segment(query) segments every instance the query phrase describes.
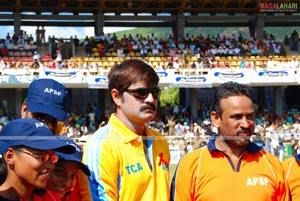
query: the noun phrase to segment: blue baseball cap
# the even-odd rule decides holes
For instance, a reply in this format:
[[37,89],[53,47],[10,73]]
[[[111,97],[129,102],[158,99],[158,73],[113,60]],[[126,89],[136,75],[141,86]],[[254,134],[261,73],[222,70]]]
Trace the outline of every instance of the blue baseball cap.
[[38,112],[47,114],[52,116],[62,122],[66,120],[67,116],[67,109],[69,102],[69,95],[67,90],[64,85],[52,79],[38,79],[31,82],[28,89],[27,102],[28,111],[33,112]]
[[[50,129],[43,123],[35,119],[30,118],[26,118],[22,119],[17,119],[10,122],[4,127],[0,134],[0,141],[1,143],[0,154],[4,153],[8,149],[7,144],[9,147],[14,146],[24,146],[29,147],[34,149],[45,150],[56,150],[57,152],[70,153],[68,154],[75,153],[76,149],[73,144],[70,144],[69,138],[62,136],[53,135]],[[4,146],[2,149],[2,144]]]
[[71,139],[70,138],[69,144],[71,144],[75,147],[76,151],[72,154],[66,154],[57,152],[56,154],[59,158],[59,159],[63,160],[67,160],[72,161],[79,163],[80,166],[79,167],[83,172],[85,175],[90,176],[91,174],[89,169],[88,166],[83,163],[82,164],[83,149]]
[[0,154],[3,153],[10,147],[9,144],[6,143],[2,141],[0,141]]

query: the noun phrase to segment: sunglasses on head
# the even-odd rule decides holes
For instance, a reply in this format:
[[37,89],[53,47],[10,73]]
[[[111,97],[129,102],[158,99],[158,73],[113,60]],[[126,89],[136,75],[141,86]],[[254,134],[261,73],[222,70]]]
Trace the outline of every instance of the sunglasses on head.
[[138,88],[136,89],[130,89],[124,90],[127,92],[135,97],[135,98],[140,99],[146,99],[150,93],[151,93],[154,99],[155,99],[159,96],[160,92],[160,88]]

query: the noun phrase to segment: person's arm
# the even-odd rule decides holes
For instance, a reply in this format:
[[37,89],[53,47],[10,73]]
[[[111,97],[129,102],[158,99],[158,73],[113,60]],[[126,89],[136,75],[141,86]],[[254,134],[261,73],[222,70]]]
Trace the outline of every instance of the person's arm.
[[84,173],[80,171],[75,185],[71,192],[65,196],[62,200],[63,201],[70,201],[68,200],[77,201],[93,201],[90,189],[88,178]]
[[173,201],[185,201],[192,200],[192,195],[191,190],[194,189],[192,175],[188,173],[190,173],[189,166],[186,166],[186,164],[184,158],[178,164],[174,175],[172,180],[171,187],[171,196],[170,200]]
[[89,178],[89,182],[93,199],[93,201],[100,200],[117,200],[119,196],[118,193],[118,170],[119,166],[116,154],[113,150],[115,145],[110,144],[108,139],[103,140],[102,138],[103,142],[99,141],[91,141],[85,146],[84,151],[85,156],[83,161],[88,165],[90,169],[92,174]]
[[280,183],[279,181],[278,193],[277,191],[278,199],[278,200],[283,201],[288,201],[292,200],[290,196],[290,193],[289,188],[287,182],[287,178],[286,180],[284,175],[283,177],[283,179]]
[[100,178],[100,185],[103,185],[104,189],[105,195],[109,200],[114,200],[114,201],[118,200],[119,195],[118,184],[118,180],[120,176],[119,173],[119,168],[118,157],[114,150],[114,147],[118,145],[109,144],[105,144],[108,146],[103,146],[102,155],[101,153],[100,172],[101,174],[99,180]]
[[[293,179],[294,178],[298,178],[298,171],[299,167],[297,163],[293,163],[297,161],[294,161],[294,156],[283,161],[282,164],[284,175],[288,188],[288,194],[290,198],[290,200],[293,200],[293,196],[297,196],[295,197],[298,198],[300,193],[300,185],[298,185],[298,179]],[[296,166],[292,165],[295,164],[296,164]],[[295,174],[296,171],[296,176]],[[292,181],[291,179],[292,178]]]
[[80,170],[78,177],[76,185],[77,185],[79,195],[81,199],[81,201],[92,201],[93,199],[92,200],[92,195],[90,189],[88,177],[81,171]]

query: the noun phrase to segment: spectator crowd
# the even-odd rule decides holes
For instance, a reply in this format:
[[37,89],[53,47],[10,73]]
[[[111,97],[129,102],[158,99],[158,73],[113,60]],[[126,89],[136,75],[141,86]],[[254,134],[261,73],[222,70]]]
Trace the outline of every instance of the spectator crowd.
[[[41,55],[40,66],[43,70],[44,68],[57,69],[78,69],[97,70],[103,68],[111,68],[114,64],[119,63],[126,58],[138,58],[142,59],[153,67],[159,69],[173,68],[179,70],[183,68],[203,68],[207,69],[216,68],[248,68],[277,66],[282,67],[294,67],[299,65],[297,58],[286,59],[287,54],[285,49],[290,49],[290,51],[298,51],[299,41],[298,33],[295,29],[290,36],[286,36],[284,41],[279,41],[271,34],[265,32],[263,39],[258,39],[254,37],[247,38],[241,34],[223,35],[217,34],[216,36],[208,34],[205,36],[201,34],[195,36],[187,33],[186,36],[179,36],[169,35],[169,37],[164,39],[158,39],[155,33],[145,36],[141,34],[131,35],[125,35],[119,39],[115,33],[102,34],[98,36],[90,37],[87,36],[82,42],[76,36],[71,38],[76,48],[84,48],[85,54],[83,59],[77,57],[65,58],[61,57],[62,48],[64,45],[64,40],[60,39],[56,41],[57,45],[52,45],[55,49],[50,53],[45,55]],[[33,60],[26,57],[19,57],[28,55],[33,56],[37,48],[31,34],[29,36],[25,31],[18,35],[14,34],[12,36],[8,33],[6,39],[1,40],[0,46],[3,51],[0,69],[11,68],[29,68],[33,65]],[[19,60],[8,60],[9,56],[17,57]]]

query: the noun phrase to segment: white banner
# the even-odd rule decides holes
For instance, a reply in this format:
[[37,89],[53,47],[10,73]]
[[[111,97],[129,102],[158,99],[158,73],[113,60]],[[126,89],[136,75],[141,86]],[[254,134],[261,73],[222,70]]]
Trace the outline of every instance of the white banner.
[[174,76],[171,81],[170,86],[176,87],[189,88],[203,88],[212,87],[211,79],[208,78],[208,75],[174,75]]
[[100,88],[107,89],[108,87],[108,80],[107,76],[94,76],[90,75],[92,76],[87,76],[88,89],[89,88]]
[[211,82],[214,83],[222,83],[226,82],[231,81],[237,82],[245,84],[250,84],[251,76],[251,74],[249,70],[247,69],[215,69],[210,71],[211,79],[212,79]]
[[277,70],[273,69],[275,70],[254,70],[252,76],[251,83],[258,85],[264,84],[273,85],[280,85],[284,83],[287,84],[296,84],[297,82],[295,71],[295,70],[290,69],[284,70],[279,69]]
[[[212,87],[228,81],[233,81],[254,86],[260,86],[281,85],[285,84],[298,85],[300,84],[300,70],[296,69],[279,69],[275,70],[253,69],[186,69],[178,72],[173,69],[168,69],[164,70],[158,70],[156,71],[160,79],[159,85],[162,87],[167,86],[185,88],[210,88]],[[70,70],[64,71],[55,69],[34,71],[36,72],[28,75],[29,69],[5,69],[0,76],[0,83],[9,85],[18,84],[23,85],[26,83],[30,83],[33,79],[46,78],[52,78],[64,84],[75,87],[78,86],[82,87],[85,83],[88,88],[99,88],[108,89],[108,80],[107,75],[85,75],[82,70]]]
[[75,70],[71,71],[69,70],[65,71],[57,70],[47,70],[43,71],[41,70],[39,74],[39,78],[50,78],[55,80],[61,83],[74,83],[78,84],[86,82],[85,81],[82,70]]

